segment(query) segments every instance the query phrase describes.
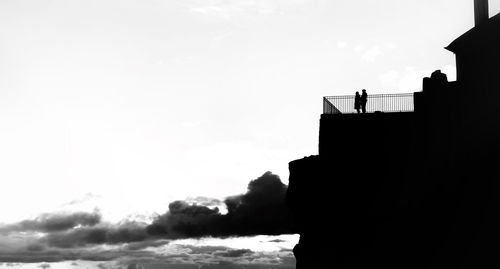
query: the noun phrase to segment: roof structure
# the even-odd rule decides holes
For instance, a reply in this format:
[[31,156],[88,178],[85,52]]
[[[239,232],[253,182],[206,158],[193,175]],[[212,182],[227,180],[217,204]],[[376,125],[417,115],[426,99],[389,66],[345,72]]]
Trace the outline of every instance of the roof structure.
[[457,54],[468,53],[482,50],[491,48],[498,49],[500,42],[500,13],[487,20],[488,21],[477,26],[468,31],[456,39],[449,45],[445,48]]

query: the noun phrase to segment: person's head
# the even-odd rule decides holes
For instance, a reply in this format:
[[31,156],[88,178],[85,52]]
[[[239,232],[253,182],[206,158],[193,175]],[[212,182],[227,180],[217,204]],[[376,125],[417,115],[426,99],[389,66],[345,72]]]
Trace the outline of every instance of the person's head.
[[364,93],[367,91],[364,89],[361,91]]
[[356,91],[356,95],[359,95],[359,93],[360,92]]

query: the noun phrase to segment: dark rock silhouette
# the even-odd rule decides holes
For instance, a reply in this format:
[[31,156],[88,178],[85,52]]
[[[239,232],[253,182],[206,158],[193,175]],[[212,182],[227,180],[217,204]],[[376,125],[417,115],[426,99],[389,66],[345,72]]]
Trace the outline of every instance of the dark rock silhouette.
[[[319,144],[319,155],[307,157],[289,163],[290,177],[286,200],[287,206],[292,209],[300,240],[294,251],[297,261],[297,269],[314,268],[492,268],[500,266],[496,251],[500,238],[500,131],[500,111],[497,103],[500,98],[500,14],[478,24],[447,47],[457,58],[457,81],[451,82],[439,70],[423,80],[423,90],[414,94],[414,112],[354,114],[323,114],[320,121]],[[476,1],[477,5],[484,5],[486,1]]]

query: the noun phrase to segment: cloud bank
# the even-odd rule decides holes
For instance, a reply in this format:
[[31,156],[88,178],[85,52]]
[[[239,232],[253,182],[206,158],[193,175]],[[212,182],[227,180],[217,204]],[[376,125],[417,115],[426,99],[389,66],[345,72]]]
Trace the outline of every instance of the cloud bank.
[[[190,198],[185,201],[175,201],[170,204],[167,212],[157,217],[150,223],[131,221],[124,221],[112,224],[104,221],[99,210],[91,213],[83,212],[43,214],[36,218],[6,225],[0,226],[0,262],[18,262],[29,263],[71,261],[75,260],[98,261],[134,261],[140,263],[164,262],[184,264],[209,262],[204,268],[227,268],[217,262],[230,262],[236,260],[249,264],[267,264],[273,255],[269,256],[244,248],[180,246],[172,244],[173,240],[195,238],[221,238],[263,235],[292,234],[291,214],[284,204],[287,186],[281,182],[280,178],[268,171],[260,177],[250,182],[246,193],[228,197],[223,201],[204,197]],[[218,208],[223,203],[228,211],[223,214]],[[281,238],[267,243],[282,244]],[[267,257],[259,263],[259,258]],[[232,265],[228,268],[239,268]]]
[[100,212],[96,211],[93,213],[79,212],[66,214],[62,213],[54,214],[43,214],[33,220],[26,220],[15,224],[7,225],[3,227],[0,227],[0,233],[6,234],[14,232],[57,232],[72,229],[78,226],[89,227],[94,226],[101,222],[101,217]]
[[148,234],[170,238],[178,238],[212,236],[218,237],[258,235],[275,235],[292,233],[291,221],[291,214],[284,204],[287,186],[282,183],[279,177],[267,171],[265,174],[249,183],[247,193],[226,198],[224,202],[228,210],[227,214],[221,214],[218,208],[211,208],[195,204],[191,205],[183,201],[176,201],[170,204],[168,212],[158,217],[147,229]]

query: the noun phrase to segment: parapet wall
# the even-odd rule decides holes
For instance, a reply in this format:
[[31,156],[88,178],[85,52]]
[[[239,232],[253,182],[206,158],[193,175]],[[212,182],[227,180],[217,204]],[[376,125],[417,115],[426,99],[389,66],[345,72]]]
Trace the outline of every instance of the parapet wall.
[[410,112],[405,112],[401,113],[377,113],[359,114],[331,115],[323,114],[320,121],[319,142],[319,155],[327,157],[334,155],[338,157],[343,157],[339,154],[346,154],[345,158],[356,158],[360,161],[366,162],[373,158],[379,157],[386,152],[393,152],[393,150],[406,149],[411,145],[411,138],[413,134],[414,118],[414,113]]

